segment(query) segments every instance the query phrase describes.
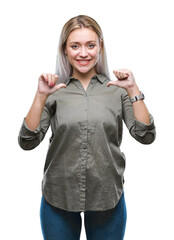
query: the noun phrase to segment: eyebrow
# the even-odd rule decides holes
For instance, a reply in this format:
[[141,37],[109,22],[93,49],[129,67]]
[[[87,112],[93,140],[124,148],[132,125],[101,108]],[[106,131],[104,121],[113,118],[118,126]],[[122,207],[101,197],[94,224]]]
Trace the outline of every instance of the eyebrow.
[[[90,41],[86,42],[88,43],[96,43],[98,41],[92,40]],[[80,42],[70,42],[70,44],[80,44]]]

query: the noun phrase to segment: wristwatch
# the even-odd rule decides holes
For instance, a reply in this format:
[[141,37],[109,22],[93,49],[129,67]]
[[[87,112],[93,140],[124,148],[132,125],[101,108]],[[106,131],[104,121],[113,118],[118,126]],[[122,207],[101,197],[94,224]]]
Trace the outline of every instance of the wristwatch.
[[140,91],[141,94],[137,95],[139,96],[135,96],[132,98],[130,98],[130,101],[133,103],[139,100],[144,100],[145,98],[144,94]]

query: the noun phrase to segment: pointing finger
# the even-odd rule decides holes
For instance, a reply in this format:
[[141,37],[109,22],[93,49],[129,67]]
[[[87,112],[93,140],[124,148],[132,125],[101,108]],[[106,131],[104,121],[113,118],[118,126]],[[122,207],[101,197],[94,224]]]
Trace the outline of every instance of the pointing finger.
[[58,84],[55,86],[56,90],[61,89],[59,88],[65,87],[66,89],[66,85],[63,83],[59,83],[61,84]]
[[108,86],[113,85],[117,86],[117,81],[112,81],[108,82],[107,86],[110,87]]

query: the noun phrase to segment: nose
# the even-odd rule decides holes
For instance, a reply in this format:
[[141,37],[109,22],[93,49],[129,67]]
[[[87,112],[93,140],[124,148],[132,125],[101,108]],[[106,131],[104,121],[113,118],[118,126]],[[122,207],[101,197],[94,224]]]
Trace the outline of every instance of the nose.
[[83,58],[86,58],[88,55],[87,50],[85,46],[82,46],[80,49],[79,56]]

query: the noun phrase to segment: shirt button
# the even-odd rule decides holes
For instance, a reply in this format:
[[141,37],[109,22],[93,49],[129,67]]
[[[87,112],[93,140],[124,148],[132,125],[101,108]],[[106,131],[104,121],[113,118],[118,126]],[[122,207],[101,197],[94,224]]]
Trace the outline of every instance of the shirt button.
[[83,149],[86,149],[87,148],[86,144],[83,144]]

